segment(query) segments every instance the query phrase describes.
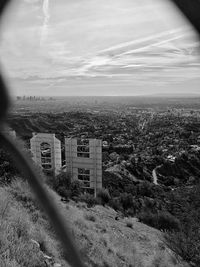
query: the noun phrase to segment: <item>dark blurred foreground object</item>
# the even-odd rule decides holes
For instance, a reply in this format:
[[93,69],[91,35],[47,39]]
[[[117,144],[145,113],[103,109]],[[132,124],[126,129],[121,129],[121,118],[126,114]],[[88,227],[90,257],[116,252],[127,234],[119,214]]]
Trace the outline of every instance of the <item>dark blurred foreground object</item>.
[[[56,206],[44,188],[40,180],[31,163],[26,156],[20,149],[18,145],[9,137],[3,133],[3,122],[5,121],[10,102],[7,88],[5,82],[0,74],[0,145],[4,147],[10,154],[20,172],[25,176],[34,192],[41,205],[44,209],[49,217],[61,242],[62,242],[66,261],[70,263],[71,266],[78,267],[84,267],[77,249],[75,246],[71,236],[70,230],[66,225],[66,223],[59,212]],[[0,0],[0,15],[2,20],[2,15],[5,9],[7,4],[12,1],[6,0]]]
[[200,0],[171,0],[182,12],[186,17],[189,21],[194,27],[199,35],[200,33]]

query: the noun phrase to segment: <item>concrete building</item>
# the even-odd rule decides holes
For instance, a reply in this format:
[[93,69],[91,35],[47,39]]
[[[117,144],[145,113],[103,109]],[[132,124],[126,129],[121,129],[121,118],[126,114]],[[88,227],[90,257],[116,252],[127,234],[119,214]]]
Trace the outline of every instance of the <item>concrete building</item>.
[[57,175],[61,168],[61,143],[55,136],[55,134],[43,133],[33,133],[33,136],[30,141],[32,156],[33,154],[33,159],[38,165],[42,167],[43,171],[47,174],[51,174],[52,173]]
[[98,190],[102,188],[102,141],[95,139],[83,139],[69,138],[65,138],[65,142],[66,164],[66,171],[72,178],[72,180],[77,180],[81,181],[86,192],[87,191],[96,194]]

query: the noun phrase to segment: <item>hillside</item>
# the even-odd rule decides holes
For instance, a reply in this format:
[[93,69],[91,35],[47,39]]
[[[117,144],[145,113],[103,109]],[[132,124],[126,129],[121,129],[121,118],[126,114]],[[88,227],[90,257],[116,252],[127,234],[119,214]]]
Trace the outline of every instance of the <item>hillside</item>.
[[164,244],[162,233],[157,230],[147,226],[139,222],[134,218],[130,219],[126,218],[122,218],[117,221],[115,220],[116,212],[110,208],[99,206],[89,209],[82,205],[70,204],[66,206],[69,208],[68,215],[72,214],[70,222],[75,226],[75,230],[78,236],[78,240],[81,240],[80,244],[82,245],[82,242],[86,242],[87,246],[86,253],[89,255],[91,263],[96,264],[99,266],[153,266],[188,266],[178,263],[178,262],[173,254]]
[[[67,203],[61,202],[59,196],[54,192],[49,189],[47,189],[57,203],[59,209],[69,224],[72,232],[79,247],[86,266],[132,266],[137,267],[170,266],[183,267],[188,265],[179,262],[171,251],[166,247],[162,233],[137,221],[135,218],[125,218],[119,217],[119,221],[115,219],[117,213],[113,209],[97,205],[97,206],[88,209],[85,203],[71,201]],[[55,237],[53,229],[50,226],[45,215],[40,210],[31,192],[27,183],[21,180],[17,179],[7,186],[0,188],[1,197],[0,206],[0,226],[1,246],[0,265],[7,267],[29,266],[33,267],[54,266],[68,266],[64,261],[61,247]]]
[[[171,109],[162,109],[158,110],[156,106],[150,110],[147,108],[136,109],[130,106],[126,109],[122,106],[117,107],[107,113],[106,109],[94,107],[90,109],[85,108],[83,111],[72,111],[62,112],[58,109],[56,113],[38,112],[40,109],[40,104],[35,101],[35,112],[27,106],[24,112],[17,109],[9,117],[8,122],[12,128],[22,140],[26,141],[27,147],[30,147],[30,139],[32,136],[32,132],[45,133],[55,133],[57,138],[61,141],[62,147],[62,155],[63,165],[65,160],[64,146],[64,136],[71,137],[77,137],[84,136],[87,138],[95,138],[103,140],[102,157],[103,169],[120,176],[126,176],[136,181],[153,181],[153,172],[157,172],[157,184],[170,188],[175,188],[187,185],[195,185],[199,182],[200,170],[200,115],[199,110],[193,109],[186,109],[180,110],[175,106]],[[52,104],[47,101],[46,106],[50,108]]]

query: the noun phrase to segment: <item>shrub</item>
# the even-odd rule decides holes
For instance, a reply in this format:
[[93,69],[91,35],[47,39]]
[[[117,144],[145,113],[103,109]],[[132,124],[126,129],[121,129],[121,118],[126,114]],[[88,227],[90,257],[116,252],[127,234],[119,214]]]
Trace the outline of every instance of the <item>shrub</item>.
[[58,191],[60,189],[58,188],[62,188],[69,189],[70,188],[71,180],[70,176],[66,174],[67,173],[61,171],[56,177],[52,177],[48,179],[48,183],[54,190]]
[[136,215],[136,210],[133,208],[129,208],[126,212],[127,215],[133,217]]
[[142,222],[148,225],[158,229],[161,230],[178,231],[180,228],[180,221],[175,217],[169,213],[165,212],[154,213],[146,212],[142,212],[144,213],[139,214],[138,219]]
[[121,207],[120,199],[117,197],[114,198],[111,198],[109,202],[109,206],[115,210],[116,211],[123,209]]
[[188,262],[192,262],[195,263],[191,266],[200,266],[200,261],[199,248],[200,250],[199,227],[197,228],[199,229],[192,229],[192,226],[189,231],[185,232],[186,231],[172,232],[168,233],[165,235],[167,242],[167,244],[171,250],[172,250],[178,255],[182,257],[182,259]]
[[110,201],[110,195],[108,190],[106,189],[102,189],[98,192],[97,196],[100,200],[102,205],[104,206],[106,204]]
[[103,187],[109,190],[111,197],[117,197],[121,194],[120,193],[126,192],[126,190],[131,190],[129,189],[135,187],[133,181],[128,178],[129,177],[124,176],[123,179],[122,179],[115,174],[113,173],[107,172],[109,171],[104,171],[102,177]]
[[59,195],[63,197],[67,200],[70,198],[73,198],[74,200],[78,197],[79,197],[82,191],[81,186],[81,182],[77,180],[73,181],[71,181],[71,177],[67,174],[65,172],[61,171],[56,177],[49,177],[47,180],[47,184],[56,191]]
[[0,183],[2,184],[6,184],[10,183],[13,179],[12,179],[14,176],[19,174],[18,170],[17,169],[13,163],[11,158],[9,154],[4,149],[0,148]]
[[167,196],[167,203],[166,207],[173,215],[179,219],[181,223],[181,227],[180,231],[176,232],[170,232],[165,235],[169,248],[175,252],[178,255],[188,262],[191,262],[191,266],[200,266],[200,256],[199,252],[200,248],[200,233],[199,229],[200,211],[200,184],[190,187],[183,187],[179,189],[169,192]]
[[81,182],[77,180],[76,180],[72,182],[70,186],[71,196],[73,198],[79,197],[82,191],[82,189]]
[[97,199],[92,195],[87,193],[82,195],[81,194],[80,200],[85,202],[86,204],[87,202],[87,207],[89,208],[94,206],[98,203]]
[[122,206],[124,210],[126,210],[132,207],[133,205],[133,196],[130,194],[124,193],[120,195],[120,201]]
[[67,200],[69,199],[71,195],[71,191],[68,189],[65,188],[67,187],[62,186],[58,188],[57,191],[58,194]]
[[152,197],[154,197],[155,194],[154,189],[154,185],[151,183],[146,181],[138,185],[137,186],[137,194],[141,196]]

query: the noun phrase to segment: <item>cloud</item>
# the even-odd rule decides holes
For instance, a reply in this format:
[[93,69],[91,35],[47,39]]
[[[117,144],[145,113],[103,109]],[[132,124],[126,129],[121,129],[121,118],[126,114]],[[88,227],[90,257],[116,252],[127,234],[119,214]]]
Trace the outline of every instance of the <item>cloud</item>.
[[49,22],[50,17],[49,6],[49,0],[43,0],[43,4],[42,9],[43,9],[44,19],[42,28],[41,33],[40,45],[43,45],[46,40],[48,34]]
[[131,46],[136,45],[140,46],[145,43],[148,42],[148,43],[153,41],[154,43],[158,38],[162,38],[173,34],[177,34],[180,32],[184,32],[186,28],[181,27],[179,28],[162,32],[145,37],[137,39],[132,41],[126,42],[104,49],[100,51],[99,50],[99,54],[101,54],[107,52],[114,52],[121,49],[122,48],[127,49]]
[[31,4],[37,3],[41,1],[42,0],[24,0],[24,2]]
[[[12,25],[3,34],[0,53],[2,60],[11,78],[23,82],[32,86],[59,85],[64,87],[69,81],[72,89],[79,83],[84,81],[85,87],[89,84],[108,86],[125,88],[137,86],[151,86],[168,85],[192,79],[198,79],[200,67],[196,56],[199,44],[193,37],[190,27],[180,22],[173,24],[166,14],[169,10],[165,9],[163,13],[158,11],[158,20],[153,10],[161,5],[160,1],[143,0],[141,6],[140,1],[124,0],[84,0],[84,6],[82,0],[75,1],[71,0],[52,0],[49,7],[49,0],[23,0],[19,14],[15,18],[13,14]],[[168,23],[162,24],[162,18]]]

